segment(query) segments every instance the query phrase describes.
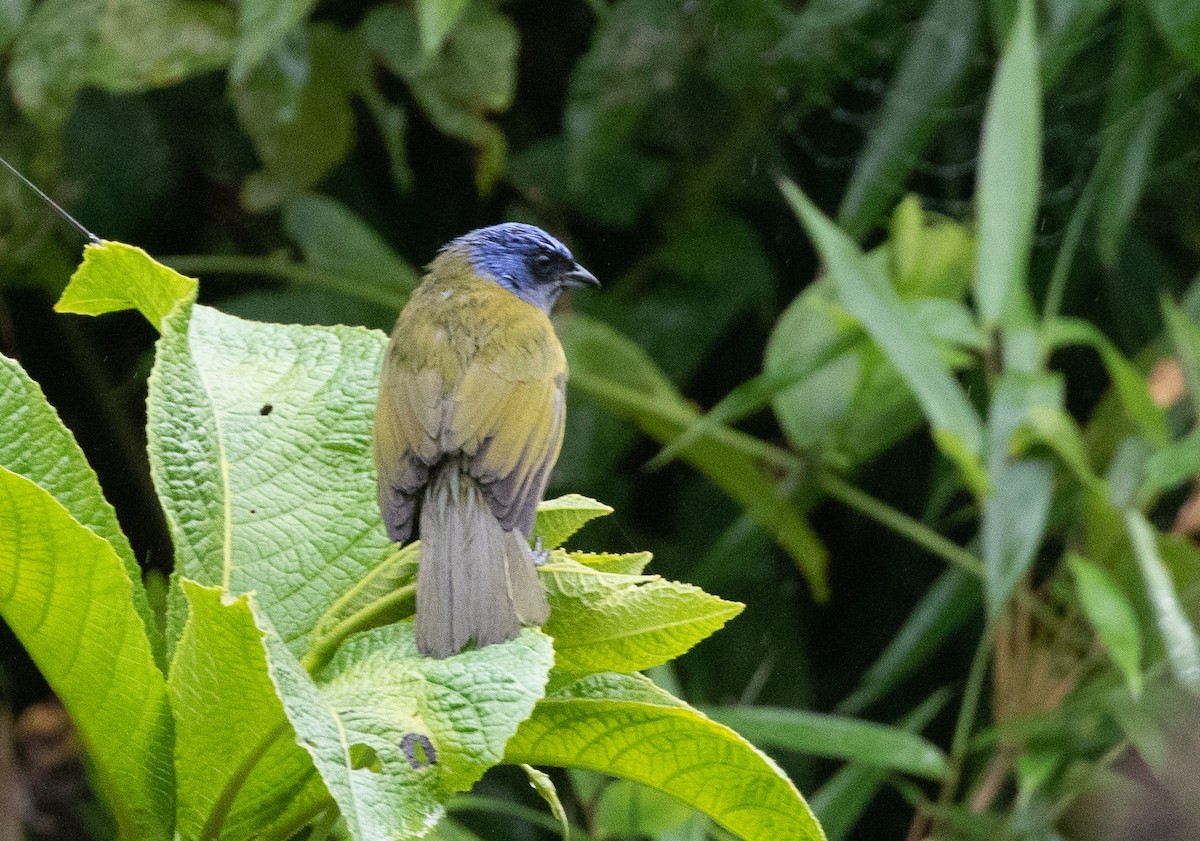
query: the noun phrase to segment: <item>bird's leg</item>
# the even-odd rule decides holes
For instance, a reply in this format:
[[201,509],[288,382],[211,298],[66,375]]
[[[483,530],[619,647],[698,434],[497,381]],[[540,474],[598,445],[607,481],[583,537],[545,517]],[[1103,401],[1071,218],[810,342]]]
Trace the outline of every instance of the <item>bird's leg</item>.
[[543,548],[543,543],[541,535],[536,537],[533,549],[533,558],[535,567],[539,567],[543,565],[548,561],[550,550]]

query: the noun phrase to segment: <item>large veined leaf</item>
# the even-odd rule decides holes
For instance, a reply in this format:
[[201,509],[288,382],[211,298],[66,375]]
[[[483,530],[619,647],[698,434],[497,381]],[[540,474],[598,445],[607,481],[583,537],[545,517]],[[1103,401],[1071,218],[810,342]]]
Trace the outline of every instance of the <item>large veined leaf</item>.
[[120,528],[114,510],[104,497],[97,478],[76,442],[45,398],[40,388],[16,362],[0,355],[0,414],[5,420],[9,433],[0,437],[0,466],[33,481],[56,499],[76,521],[106,540],[120,559],[130,580],[132,602],[151,642],[159,666],[163,668],[161,631],[151,612],[141,578],[141,571],[128,540]]
[[591,769],[641,782],[672,795],[706,813],[725,828],[750,841],[776,841],[780,839],[825,839],[820,827],[799,792],[773,762],[730,729],[711,720],[638,675],[598,674],[565,680],[542,699],[505,748],[507,762]]
[[597,671],[632,672],[649,668],[681,655],[742,611],[742,605],[712,596],[694,585],[668,581],[657,576],[625,575],[600,571],[565,559],[545,565],[541,570],[552,612],[545,629],[554,639],[556,669],[578,672]]
[[233,597],[184,579],[181,583],[188,605],[188,618],[174,654],[168,684],[175,729],[175,763],[178,791],[176,831],[184,838],[218,838],[237,841],[255,836],[262,829],[263,816],[281,813],[298,801],[319,802],[323,792],[307,790],[315,772],[311,758],[299,745],[269,676],[263,639],[266,632],[257,625],[247,596]]
[[[362,329],[273,325],[244,321],[198,305],[167,318],[150,381],[147,421],[152,471],[175,538],[178,574],[205,584],[216,584],[233,593],[253,591],[278,632],[297,654],[303,651],[312,626],[337,597],[384,558],[390,546],[380,526],[370,448],[372,415],[384,337]],[[181,617],[175,590],[171,637],[176,635]]]
[[143,621],[132,605],[133,582],[112,544],[74,519],[68,509],[30,479],[0,467],[0,613],[66,707],[93,762],[99,787],[114,813],[124,839],[166,839],[171,835],[174,791],[171,764],[171,724],[164,679],[156,664]]
[[318,677],[319,688],[281,641],[273,635],[266,637],[270,672],[289,718],[342,813],[352,836],[360,841],[424,836],[444,814],[443,801],[452,793],[470,788],[488,768],[500,761],[504,746],[542,694],[553,658],[550,639],[538,631],[527,628],[517,639],[441,660],[418,656],[410,622],[375,629],[350,639]]

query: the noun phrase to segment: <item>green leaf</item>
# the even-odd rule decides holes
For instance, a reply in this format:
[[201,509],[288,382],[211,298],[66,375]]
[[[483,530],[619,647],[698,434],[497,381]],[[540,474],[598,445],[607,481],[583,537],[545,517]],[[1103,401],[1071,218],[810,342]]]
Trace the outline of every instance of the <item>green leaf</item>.
[[1190,63],[1193,69],[1200,69],[1200,8],[1187,0],[1149,0],[1146,6],[1162,37],[1176,53]]
[[1142,493],[1145,497],[1152,499],[1160,493],[1171,489],[1200,474],[1200,430],[1193,430],[1190,434],[1151,455],[1146,464],[1145,477]]
[[93,765],[98,789],[114,813],[124,838],[170,838],[174,795],[171,764],[171,723],[164,678],[156,665],[143,620],[132,604],[133,582],[112,544],[74,519],[68,509],[30,479],[0,467],[0,614],[68,711]]
[[844,717],[793,709],[738,706],[705,708],[704,712],[714,719],[734,729],[759,746],[780,748],[801,753],[851,761],[934,780],[943,779],[947,773],[946,757],[936,746],[918,735],[888,726]]
[[1169,439],[1165,410],[1155,404],[1149,393],[1146,380],[1120,352],[1108,337],[1090,323],[1077,319],[1058,318],[1045,325],[1042,339],[1050,350],[1066,345],[1082,345],[1090,347],[1098,353],[1112,381],[1113,386],[1126,413],[1147,440],[1157,447],[1167,446]]
[[1141,513],[1135,510],[1127,510],[1124,515],[1125,524],[1166,651],[1168,664],[1173,675],[1180,684],[1194,693],[1200,694],[1200,639],[1182,607],[1169,572],[1163,562],[1155,530]]
[[91,244],[85,246],[83,260],[54,308],[58,312],[95,315],[135,308],[161,333],[163,320],[178,304],[194,301],[198,288],[198,282],[156,262],[142,249],[117,242],[105,242],[99,245]]
[[373,287],[393,301],[397,311],[405,303],[409,294],[420,283],[420,277],[410,264],[402,258],[363,220],[340,203],[327,197],[309,193],[290,198],[282,207],[282,227],[303,252],[305,263],[315,269],[343,276],[359,284]]
[[1114,663],[1120,668],[1133,695],[1140,695],[1143,683],[1141,668],[1141,635],[1135,612],[1117,583],[1107,571],[1078,554],[1070,554],[1067,559],[1075,579],[1077,593],[1084,611]]
[[340,643],[352,634],[402,620],[414,615],[419,548],[419,541],[414,541],[393,552],[381,563],[373,568],[335,601],[316,623],[311,634],[309,649],[300,660],[308,672],[316,672],[326,664]]
[[32,0],[4,0],[0,5],[0,50],[7,50],[15,38],[28,17]]
[[538,631],[526,628],[517,639],[444,659],[423,658],[417,653],[411,622],[378,628],[350,639],[318,677],[317,686],[278,637],[266,637],[269,670],[290,721],[340,809],[352,836],[359,841],[378,838],[421,837],[444,815],[444,801],[452,794],[470,788],[500,757],[519,722],[527,718],[542,693],[553,657],[550,639]]
[[858,159],[840,207],[838,217],[839,224],[854,238],[859,239],[869,231],[886,211],[899,193],[923,150],[949,113],[948,105],[959,89],[976,56],[979,28],[979,5],[971,0],[937,0],[930,4],[910,37],[874,126]]
[[219,588],[205,587],[184,579],[180,582],[188,605],[188,617],[171,665],[168,687],[175,724],[175,763],[178,792],[176,832],[183,838],[217,838],[241,841],[258,835],[264,818],[287,810],[299,796],[307,794],[309,806],[319,799],[304,791],[315,771],[309,755],[300,747],[268,674],[263,638],[266,631],[257,625],[248,596],[224,597]]
[[1020,0],[1018,17],[997,68],[985,115],[976,192],[978,228],[975,299],[980,319],[985,328],[1012,324],[1013,313],[1027,293],[1025,287],[1041,178],[1041,94],[1032,0]]
[[567,681],[538,702],[531,717],[522,723],[504,751],[506,762],[586,768],[645,783],[703,811],[719,824],[749,841],[774,841],[779,838],[824,839],[821,829],[802,797],[774,763],[731,730],[711,720],[654,686],[648,679],[637,675],[598,674]]
[[595,519],[613,513],[611,507],[590,498],[576,494],[569,494],[552,500],[542,501],[538,507],[535,522],[530,540],[541,537],[543,549],[552,549],[557,548],[589,522]]
[[322,179],[347,154],[353,142],[354,116],[350,101],[357,44],[352,37],[328,24],[296,29],[231,90],[240,120],[252,141],[265,170],[243,185],[243,202],[257,210],[271,208],[287,196],[307,189]]
[[72,111],[77,92],[91,86],[115,93],[128,93],[173,85],[189,77],[221,67],[228,61],[232,51],[234,23],[228,7],[198,0],[48,0],[37,5],[16,39],[8,75],[17,105],[49,134],[60,128]]
[[[571,373],[569,386],[588,395],[612,411],[635,420],[644,431],[662,443],[672,440],[698,419],[699,413],[684,399],[641,349],[601,323],[576,315],[557,324],[568,357]],[[763,451],[756,439],[727,429],[718,438],[702,440],[682,452],[680,457],[700,470],[740,504],[754,521],[770,531],[798,564],[818,600],[827,597],[826,552],[802,516],[757,463]]]
[[474,146],[480,156],[475,177],[480,191],[488,192],[505,169],[506,142],[502,130],[488,118],[509,108],[515,96],[519,36],[516,28],[508,18],[486,4],[469,3],[463,11],[438,54],[424,57],[417,14],[411,9],[388,5],[374,6],[360,25],[361,40],[389,69],[407,82],[415,99],[439,131]]
[[[165,321],[149,383],[148,435],[152,473],[174,538],[177,574],[237,594],[251,591],[277,631],[297,655],[303,652],[314,624],[354,581],[363,579],[391,550],[379,518],[371,452],[372,416],[386,338],[380,333],[354,328],[262,324],[234,318],[200,305],[174,314]],[[183,612],[174,590],[169,640],[177,639]]]
[[230,78],[235,86],[243,83],[253,69],[301,23],[316,4],[315,0],[243,0],[238,5],[238,23],[239,35],[230,67]]
[[554,783],[549,775],[530,765],[521,765],[522,770],[526,773],[531,786],[546,803],[554,816],[561,824],[563,841],[570,841],[570,826],[565,809],[559,797]]
[[855,244],[829,220],[789,181],[782,181],[780,188],[812,238],[843,303],[863,326],[895,366],[922,406],[934,429],[935,440],[961,467],[969,484],[980,494],[986,484],[978,459],[982,443],[982,427],[978,416],[962,389],[943,364],[930,340],[920,332],[913,318],[885,278],[875,271]]
[[988,423],[989,446],[988,471],[994,491],[984,500],[980,539],[985,575],[985,589],[990,615],[999,615],[1016,585],[1030,568],[1044,537],[1050,508],[1053,472],[1048,461],[1037,459],[1012,459],[1011,454],[1014,433],[1024,424],[1034,408],[1062,408],[1063,384],[1058,376],[1006,373],[998,380],[991,402]]
[[1098,189],[1096,215],[1096,232],[1100,256],[1111,270],[1115,270],[1129,225],[1150,178],[1155,149],[1168,112],[1168,96],[1162,85],[1163,77],[1170,72],[1164,65],[1157,40],[1151,30],[1139,5],[1128,6],[1123,16],[1119,49],[1114,61],[1100,154],[1097,164]]
[[160,669],[165,668],[162,632],[149,603],[140,568],[128,540],[121,529],[114,510],[105,498],[95,474],[73,436],[47,401],[41,389],[16,362],[0,355],[0,414],[13,432],[0,437],[0,467],[27,478],[55,498],[70,514],[73,519],[108,542],[121,561],[130,580],[132,603],[141,620]]
[[415,9],[421,40],[421,45],[425,54],[432,54],[438,51],[447,35],[454,26],[469,0],[416,0]]
[[[851,764],[840,770],[823,785],[812,798],[812,807],[819,817],[830,841],[839,841],[847,835],[857,822],[887,777],[888,772],[876,766],[860,764]],[[923,731],[953,696],[947,687],[933,694],[897,722],[897,726],[908,732],[917,733]]]
[[564,559],[549,563],[540,569],[552,612],[544,630],[554,638],[556,669],[578,672],[598,671],[633,672],[649,668],[681,655],[740,613],[744,606],[708,594],[692,585],[668,581],[657,576],[625,575],[602,572]]
[[696,811],[675,798],[650,787],[628,780],[616,780],[606,784],[591,811],[596,838],[652,837],[657,838],[680,829],[691,819]]
[[1161,304],[1166,331],[1175,357],[1178,361],[1194,408],[1200,412],[1200,329],[1195,326],[1184,311],[1169,298],[1162,297]]
[[881,655],[862,676],[854,692],[837,705],[836,712],[848,715],[855,714],[882,699],[901,681],[930,659],[942,646],[979,608],[982,593],[977,579],[955,567],[945,571],[926,591]]
[[648,552],[627,553],[623,554],[576,552],[569,552],[565,554],[573,561],[601,572],[629,575],[641,575],[652,558],[652,554]]

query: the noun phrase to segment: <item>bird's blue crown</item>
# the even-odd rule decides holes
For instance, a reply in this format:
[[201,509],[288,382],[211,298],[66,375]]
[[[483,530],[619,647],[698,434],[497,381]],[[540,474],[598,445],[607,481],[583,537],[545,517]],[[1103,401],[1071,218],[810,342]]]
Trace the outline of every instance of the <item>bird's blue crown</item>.
[[504,223],[472,231],[448,243],[443,251],[466,254],[477,274],[496,283],[529,303],[549,312],[565,286],[596,284],[595,278],[579,266],[568,249],[557,239],[536,226],[520,223]]

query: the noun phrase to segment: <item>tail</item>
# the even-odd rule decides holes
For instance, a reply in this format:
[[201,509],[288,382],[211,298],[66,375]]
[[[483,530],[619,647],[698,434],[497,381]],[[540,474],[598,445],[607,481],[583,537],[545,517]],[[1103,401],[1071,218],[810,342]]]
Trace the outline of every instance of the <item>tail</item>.
[[482,488],[473,478],[461,472],[458,462],[450,461],[435,470],[425,491],[420,512],[420,542],[415,624],[418,649],[422,655],[443,658],[459,652],[472,638],[479,647],[514,639],[523,625],[542,625],[549,617],[549,608],[526,537],[519,530],[505,531],[490,510]]

